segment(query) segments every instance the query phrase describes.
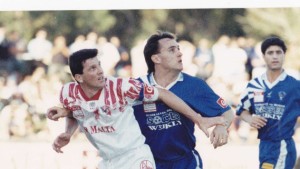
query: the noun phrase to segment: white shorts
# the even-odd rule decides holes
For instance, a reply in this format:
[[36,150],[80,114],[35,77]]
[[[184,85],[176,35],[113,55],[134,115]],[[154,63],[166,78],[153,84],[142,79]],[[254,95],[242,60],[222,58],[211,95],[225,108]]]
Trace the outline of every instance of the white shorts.
[[154,159],[151,151],[148,145],[145,144],[135,149],[129,151],[121,155],[114,158],[108,160],[104,160],[100,161],[99,165],[99,169],[156,169]]

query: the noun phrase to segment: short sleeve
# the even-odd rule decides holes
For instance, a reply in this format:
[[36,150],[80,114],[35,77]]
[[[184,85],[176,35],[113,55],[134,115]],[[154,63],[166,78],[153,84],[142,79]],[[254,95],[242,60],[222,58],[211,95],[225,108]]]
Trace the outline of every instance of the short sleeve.
[[128,102],[134,102],[135,100],[139,100],[147,102],[156,101],[158,98],[159,92],[158,94],[158,89],[146,83],[144,83],[138,80],[130,78],[127,82],[128,83],[123,83],[123,86],[121,87],[125,88],[125,94],[124,94]]
[[248,112],[253,113],[249,110],[251,110],[251,104],[250,99],[251,99],[247,89],[242,93],[241,97],[240,102],[237,107],[236,110],[236,115],[239,115],[237,116],[241,115],[241,113],[245,110],[250,111]]
[[76,83],[72,82],[73,83],[68,83],[64,85],[61,89],[60,96],[60,102],[63,106],[65,108],[71,110],[72,104],[73,102],[74,104],[75,99],[74,92],[73,92],[76,86]]

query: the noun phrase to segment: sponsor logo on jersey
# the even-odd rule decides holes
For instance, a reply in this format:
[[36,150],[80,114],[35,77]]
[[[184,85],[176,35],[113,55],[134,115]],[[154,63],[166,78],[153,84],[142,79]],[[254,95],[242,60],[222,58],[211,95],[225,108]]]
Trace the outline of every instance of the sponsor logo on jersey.
[[[147,124],[150,130],[162,130],[177,126],[182,125],[181,118],[180,120],[180,115],[176,112],[158,112],[160,113],[150,114],[146,114],[147,118]],[[169,110],[171,110],[170,108]]]
[[282,117],[285,109],[285,105],[278,104],[266,103],[258,103],[256,104],[255,105],[255,113],[260,116],[271,119],[280,120]]
[[102,132],[103,133],[111,133],[115,131],[115,128],[112,126],[100,126],[92,125],[94,126],[84,127],[84,130],[88,133],[93,134]]
[[218,105],[219,105],[223,108],[226,108],[227,106],[227,104],[223,98],[219,98],[217,101]]
[[148,160],[143,160],[145,161],[142,161],[140,165],[140,169],[153,169],[154,168],[152,163]]

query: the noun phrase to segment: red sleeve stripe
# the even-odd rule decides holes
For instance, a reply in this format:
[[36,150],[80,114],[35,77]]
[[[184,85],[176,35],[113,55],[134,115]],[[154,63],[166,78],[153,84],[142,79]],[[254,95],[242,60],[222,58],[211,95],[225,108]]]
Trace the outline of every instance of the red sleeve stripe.
[[115,105],[116,103],[116,96],[113,89],[114,89],[114,85],[113,81],[110,80],[109,82],[110,94],[111,99],[112,103],[112,105]]
[[117,94],[119,101],[120,105],[123,105],[124,103],[123,97],[122,94],[122,87],[121,89],[122,83],[122,79],[120,78],[118,79],[117,80]]

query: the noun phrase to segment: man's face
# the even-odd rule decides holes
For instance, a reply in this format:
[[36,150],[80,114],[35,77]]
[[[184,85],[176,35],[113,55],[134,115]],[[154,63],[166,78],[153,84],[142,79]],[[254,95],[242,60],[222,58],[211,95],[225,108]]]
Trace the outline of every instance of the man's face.
[[284,59],[285,54],[281,47],[275,45],[273,46],[268,47],[264,55],[264,59],[266,63],[268,70],[274,71],[275,70],[281,70],[283,65]]
[[84,87],[88,88],[101,89],[104,87],[105,83],[105,81],[103,71],[100,62],[96,57],[93,58],[87,59],[83,64],[83,73],[81,76],[80,74],[81,78],[80,84]]
[[160,62],[159,64],[165,69],[182,71],[183,69],[182,58],[182,54],[180,51],[179,45],[176,41],[175,39],[165,38],[159,40],[159,52],[157,55],[159,56]]

